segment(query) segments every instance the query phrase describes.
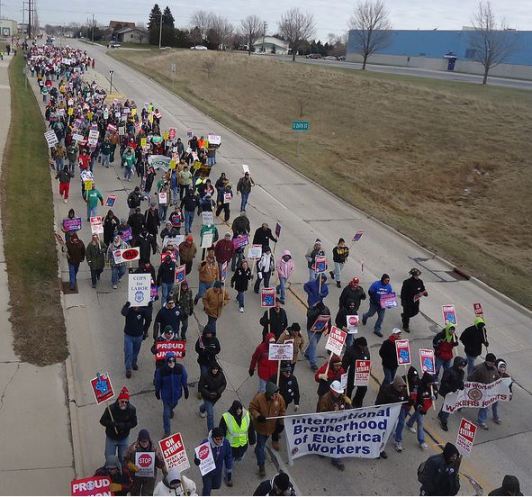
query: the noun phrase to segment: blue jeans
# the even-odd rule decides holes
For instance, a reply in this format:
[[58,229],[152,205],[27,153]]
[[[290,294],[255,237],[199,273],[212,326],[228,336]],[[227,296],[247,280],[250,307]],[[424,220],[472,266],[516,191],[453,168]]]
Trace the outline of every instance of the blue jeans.
[[207,165],[211,167],[214,165],[215,165],[215,157],[207,157]]
[[137,364],[138,353],[139,354],[143,339],[143,335],[137,336],[132,336],[124,333],[124,346],[125,368],[127,370],[131,370],[133,366]]
[[406,416],[407,416],[408,412],[404,407],[401,407],[400,413],[397,422],[395,431],[395,435],[394,437],[396,442],[401,443],[403,439],[403,433]]
[[255,452],[257,460],[257,464],[262,467],[265,463],[265,446],[267,441],[269,437],[268,436],[257,433],[256,440]]
[[196,299],[202,298],[205,294],[207,290],[213,286],[213,282],[209,283],[200,281],[199,282],[198,294],[196,295]]
[[244,292],[238,292],[236,297],[239,307],[244,308],[245,301]]
[[206,316],[208,317],[208,321],[206,327],[210,330],[215,334],[216,334],[216,328],[217,318],[215,318],[211,316]]
[[91,216],[92,217],[93,217],[97,215],[97,208],[96,206],[91,208],[87,202],[87,220],[89,220]]
[[129,444],[128,437],[118,440],[114,440],[106,436],[105,447],[105,457],[116,455],[117,450],[118,448],[118,457],[122,465],[124,462],[124,458],[128,448]]
[[76,264],[68,263],[69,273],[69,278],[70,288],[71,290],[75,289],[76,283],[76,278],[79,268],[79,264]]
[[184,212],[185,232],[188,236],[192,229],[192,225],[194,217],[194,211],[190,211],[186,210]]
[[444,423],[447,423],[450,416],[450,413],[446,412],[443,411],[443,403],[438,414],[439,419]]
[[132,176],[133,170],[131,167],[127,167],[127,165],[124,169],[124,179],[130,180]]
[[483,424],[486,423],[488,415],[488,412],[489,408],[480,408],[478,411],[478,422],[479,424]]
[[498,413],[498,402],[496,402],[490,407],[492,407],[492,411],[493,417],[494,420],[498,420],[500,419]]
[[268,382],[268,380],[263,380],[263,379],[259,377],[259,387],[258,392],[261,393],[265,393],[266,391],[266,386]]
[[209,431],[213,429],[214,425],[214,404],[210,401],[206,400],[205,399],[201,405],[200,405],[199,409],[201,413],[207,412],[207,426]]
[[475,365],[475,361],[477,357],[471,356],[470,356],[466,354],[467,364],[467,377],[469,377],[472,373],[474,369]]
[[172,412],[175,408],[177,406],[177,402],[175,403],[168,403],[163,401],[163,429],[165,434],[168,435],[171,433],[171,424],[170,417]]
[[241,212],[245,211],[248,201],[250,193],[241,193],[241,205],[240,210]]
[[172,283],[161,283],[161,290],[162,294],[161,307],[162,305],[163,307],[166,302],[168,297],[171,296],[174,284]]
[[166,218],[168,206],[167,204],[159,204],[159,217],[161,221],[164,221]]
[[309,281],[316,279],[317,273],[312,268],[308,268],[309,272]]
[[64,164],[64,159],[62,158],[56,158],[55,160],[56,166],[56,170],[59,171],[63,170]]
[[391,368],[391,369],[383,367],[384,374],[384,378],[383,383],[384,385],[392,383],[395,377],[397,370],[397,368]]
[[118,284],[119,280],[124,276],[126,270],[125,265],[116,265],[112,267],[111,276],[111,281],[113,286]]
[[452,360],[448,360],[446,361],[436,357],[435,360],[435,374],[436,378],[438,378],[441,367],[443,366],[444,371],[448,369],[452,366]]
[[284,302],[285,300],[287,278],[281,277],[279,277],[279,285],[277,285],[276,290],[277,293],[280,293],[280,300]]
[[335,279],[337,282],[341,282],[341,272],[343,268],[344,264],[345,263],[334,262],[334,271]]
[[411,416],[408,422],[406,423],[409,428],[413,427],[415,421],[417,424],[417,438],[419,445],[425,442],[423,425],[424,421],[424,416],[417,409]]
[[210,496],[212,490],[216,490],[221,487],[222,479],[222,471],[213,470],[202,477],[203,486],[201,496]]
[[378,317],[374,327],[374,332],[380,332],[385,313],[385,309],[382,309],[379,304],[370,301],[370,306],[368,312],[363,314],[362,318],[363,322],[367,322],[367,319],[377,313]]
[[102,154],[102,166],[109,167],[110,163],[110,156],[108,155]]
[[311,367],[316,366],[316,349],[323,333],[314,333],[307,330],[309,341],[309,345],[307,351],[305,352],[305,356],[309,361]]

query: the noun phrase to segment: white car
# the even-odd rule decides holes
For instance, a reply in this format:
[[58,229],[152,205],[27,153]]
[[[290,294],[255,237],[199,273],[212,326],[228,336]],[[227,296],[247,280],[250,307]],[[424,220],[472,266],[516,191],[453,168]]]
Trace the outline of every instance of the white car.
[[120,43],[116,42],[112,42],[108,44],[108,48],[119,48],[121,47]]
[[206,46],[201,45],[197,45],[190,48],[192,50],[208,50]]

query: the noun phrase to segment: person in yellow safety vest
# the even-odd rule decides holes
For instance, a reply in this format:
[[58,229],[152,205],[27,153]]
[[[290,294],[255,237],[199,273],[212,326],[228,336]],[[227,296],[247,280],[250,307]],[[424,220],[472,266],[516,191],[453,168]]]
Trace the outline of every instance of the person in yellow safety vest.
[[[238,462],[242,460],[249,445],[254,445],[256,442],[256,436],[250,414],[242,405],[240,401],[235,400],[229,410],[223,414],[219,424],[219,427],[228,441],[231,447],[234,462]],[[233,486],[232,480],[227,478],[229,476],[226,472],[225,479],[227,486]]]

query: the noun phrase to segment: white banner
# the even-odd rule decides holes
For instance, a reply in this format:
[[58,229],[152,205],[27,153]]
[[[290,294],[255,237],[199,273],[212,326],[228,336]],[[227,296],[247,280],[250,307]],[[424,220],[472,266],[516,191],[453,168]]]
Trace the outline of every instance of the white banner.
[[169,157],[162,155],[150,155],[148,158],[148,163],[149,165],[154,167],[154,169],[161,169],[166,172],[169,168],[171,157]]
[[336,411],[325,413],[314,413],[284,418],[289,458],[290,462],[294,459],[310,454],[316,454],[329,457],[340,458],[350,457],[371,458],[378,458],[393,430],[401,409],[401,403],[341,411]]
[[464,389],[449,394],[444,398],[443,409],[444,412],[452,413],[461,408],[481,408],[488,407],[498,401],[509,401],[511,393],[510,390],[511,378],[503,378],[489,384],[485,384],[473,382],[464,382]]

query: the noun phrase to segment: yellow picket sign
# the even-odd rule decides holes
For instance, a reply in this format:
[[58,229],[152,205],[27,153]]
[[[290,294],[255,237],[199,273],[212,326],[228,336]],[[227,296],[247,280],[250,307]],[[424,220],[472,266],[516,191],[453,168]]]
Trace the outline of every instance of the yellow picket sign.
[[74,112],[74,109],[71,107],[69,107],[67,112],[68,114],[68,116],[72,116]]
[[142,147],[146,147],[147,145],[147,139],[146,137],[142,137],[140,142],[141,146]]
[[150,113],[148,116],[148,120],[150,124],[153,124],[153,118],[154,120],[153,114]]
[[162,136],[165,141],[169,139],[169,133],[168,131],[164,131]]
[[91,190],[93,185],[93,181],[91,180],[87,180],[85,181],[84,182],[84,187],[86,191],[87,191]]
[[137,108],[132,108],[130,113],[132,117],[136,116],[137,114]]
[[171,159],[169,165],[169,169],[172,170],[176,168],[176,163],[175,159]]

